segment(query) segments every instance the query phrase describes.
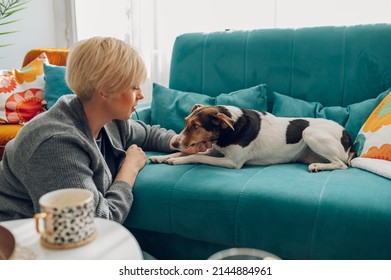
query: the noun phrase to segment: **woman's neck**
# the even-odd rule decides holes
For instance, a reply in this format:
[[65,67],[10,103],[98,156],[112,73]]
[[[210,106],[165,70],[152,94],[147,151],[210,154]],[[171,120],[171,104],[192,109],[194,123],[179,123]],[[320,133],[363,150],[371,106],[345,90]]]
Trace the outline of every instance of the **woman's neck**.
[[95,102],[94,99],[87,101],[81,101],[84,110],[88,123],[90,130],[95,140],[98,136],[100,131],[104,125],[111,121],[104,113],[105,111],[99,103],[100,102]]

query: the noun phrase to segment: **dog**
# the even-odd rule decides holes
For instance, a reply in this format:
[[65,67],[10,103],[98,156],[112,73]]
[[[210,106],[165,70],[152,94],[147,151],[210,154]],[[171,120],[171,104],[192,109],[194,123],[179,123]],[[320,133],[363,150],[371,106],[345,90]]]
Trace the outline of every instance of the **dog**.
[[196,144],[206,141],[213,141],[212,147],[205,152],[190,155],[179,152],[163,156],[153,156],[148,159],[153,163],[165,163],[175,165],[179,164],[200,163],[229,168],[239,169],[244,165],[267,165],[296,162],[309,164],[308,168],[309,172],[316,172],[324,170],[346,169],[355,154],[352,140],[348,132],[339,124],[330,120],[319,118],[293,118],[277,117],[267,112],[262,112],[230,106],[207,106],[196,104],[189,115],[185,119],[186,124],[184,129],[174,141],[173,146],[181,150],[186,149]]

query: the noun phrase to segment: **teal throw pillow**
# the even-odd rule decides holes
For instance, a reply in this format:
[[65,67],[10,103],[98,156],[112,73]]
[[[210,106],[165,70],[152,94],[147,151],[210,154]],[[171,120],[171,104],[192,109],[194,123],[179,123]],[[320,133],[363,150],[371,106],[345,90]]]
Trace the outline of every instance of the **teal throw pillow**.
[[195,104],[212,105],[229,105],[249,109],[254,109],[260,111],[267,111],[267,104],[266,85],[263,84],[229,93],[223,93],[214,98],[207,95],[170,89],[155,83],[153,84],[153,93],[151,107],[151,124],[158,124],[165,128],[173,130],[178,133],[184,128],[185,124],[184,118],[190,113],[192,108]]
[[60,66],[48,64],[44,64],[45,84],[45,96],[44,98],[47,104],[47,109],[51,108],[60,96],[72,93],[67,84],[65,79],[65,75],[66,67],[64,66]]
[[274,92],[273,95],[273,106],[272,113],[277,116],[284,117],[301,117],[324,118],[335,121],[344,127],[345,127],[353,139],[355,139],[359,131],[366,120],[371,113],[384,98],[390,90],[387,90],[376,97],[371,99],[349,105],[347,107],[335,106],[324,107],[323,105],[317,102],[309,102]]

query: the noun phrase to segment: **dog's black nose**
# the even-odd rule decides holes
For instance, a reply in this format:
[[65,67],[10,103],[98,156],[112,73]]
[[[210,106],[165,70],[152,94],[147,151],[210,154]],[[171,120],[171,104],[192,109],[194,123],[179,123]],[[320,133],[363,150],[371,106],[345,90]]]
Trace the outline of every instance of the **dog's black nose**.
[[172,143],[172,144],[174,148],[178,148],[179,146],[179,142],[175,141]]

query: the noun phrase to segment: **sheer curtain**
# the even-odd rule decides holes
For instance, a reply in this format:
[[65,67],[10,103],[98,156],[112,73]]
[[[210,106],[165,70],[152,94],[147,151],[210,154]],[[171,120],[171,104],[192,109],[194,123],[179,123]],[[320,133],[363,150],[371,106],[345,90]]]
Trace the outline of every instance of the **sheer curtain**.
[[207,32],[220,31],[228,29],[247,29],[262,28],[266,27],[271,28],[275,26],[274,21],[274,16],[275,0],[265,1],[243,0],[239,1],[215,0],[199,0],[195,1],[185,0],[166,0],[162,1],[154,0],[131,0],[133,20],[132,21],[133,43],[140,51],[147,65],[150,75],[149,79],[144,88],[144,92],[147,101],[151,98],[151,90],[153,81],[168,87],[171,56],[172,48],[176,37],[181,34],[191,32]]
[[309,26],[346,25],[377,23],[391,23],[391,0],[374,0],[368,1],[346,0],[207,0],[120,0],[113,1],[101,0],[73,0],[75,4],[76,38],[80,40],[94,35],[113,36],[124,40],[134,46],[142,56],[146,64],[149,75],[147,83],[142,86],[147,101],[151,99],[151,89],[153,81],[168,87],[169,73],[172,47],[176,36],[189,32],[211,32],[215,31],[266,28],[293,28]]

